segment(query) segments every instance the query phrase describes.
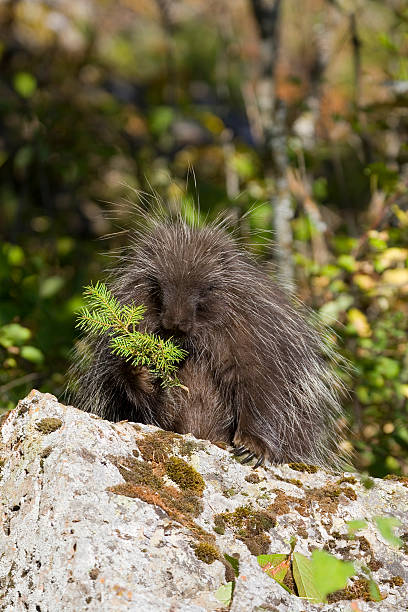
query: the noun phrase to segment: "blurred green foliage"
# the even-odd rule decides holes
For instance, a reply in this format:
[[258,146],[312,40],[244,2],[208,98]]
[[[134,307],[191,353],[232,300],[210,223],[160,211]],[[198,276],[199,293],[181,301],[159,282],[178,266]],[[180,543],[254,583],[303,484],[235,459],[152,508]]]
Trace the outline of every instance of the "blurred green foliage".
[[[191,203],[199,197],[202,214],[212,217],[228,209],[243,236],[260,253],[270,257],[264,234],[273,229],[273,179],[265,173],[263,153],[258,141],[250,86],[256,72],[258,42],[248,4],[226,2],[222,15],[203,2],[180,2],[178,17],[165,21],[151,3],[129,1],[119,6],[111,1],[82,3],[4,2],[0,10],[0,407],[8,410],[32,387],[62,395],[70,352],[76,337],[73,314],[81,305],[82,286],[100,278],[110,261],[99,252],[116,250],[127,238],[119,232],[102,243],[96,239],[132,223],[132,199],[148,209],[153,191],[176,210],[182,198],[187,216],[193,214]],[[357,4],[364,72],[362,83],[353,83],[346,22],[325,23],[320,1],[309,0],[303,15],[293,0],[285,3],[281,56],[285,59],[278,73],[278,91],[287,106],[288,160],[295,174],[289,184],[293,198],[293,249],[298,295],[335,328],[337,345],[355,368],[345,377],[352,393],[347,403],[355,465],[371,474],[408,473],[408,281],[407,118],[404,112],[408,99],[407,39],[404,30],[408,15],[404,2],[384,3],[362,0]],[[320,81],[319,113],[313,119],[317,46],[314,32],[324,32],[334,50],[332,59]],[[356,102],[357,90],[365,92]]]

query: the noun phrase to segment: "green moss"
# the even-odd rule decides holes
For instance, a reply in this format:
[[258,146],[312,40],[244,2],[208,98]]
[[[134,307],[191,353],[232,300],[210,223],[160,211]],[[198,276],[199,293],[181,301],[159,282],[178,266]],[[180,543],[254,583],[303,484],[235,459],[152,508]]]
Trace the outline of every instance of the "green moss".
[[353,501],[357,500],[357,495],[355,491],[350,487],[342,487],[340,490],[342,494],[343,494],[351,500]]
[[343,477],[336,482],[340,485],[344,483],[354,484],[358,484],[358,480],[354,477],[352,476],[350,477]]
[[224,497],[229,498],[235,496],[237,493],[235,489],[234,488],[230,488],[230,489],[223,490],[222,494],[223,494]]
[[372,572],[378,571],[382,566],[383,568],[383,563],[379,561],[373,557],[367,564],[369,568]]
[[389,474],[384,477],[384,480],[390,480],[398,482],[402,484],[407,487],[408,487],[408,477],[406,476],[399,476],[395,474]]
[[271,539],[264,533],[276,525],[276,519],[275,515],[267,511],[259,510],[255,510],[248,505],[238,507],[235,511],[217,514],[214,518],[214,531],[222,534],[227,526],[231,529],[238,538],[245,543],[252,554],[258,555],[267,552],[269,545]]
[[63,423],[61,419],[55,418],[45,418],[36,423],[37,430],[46,435],[55,431],[61,427]]
[[385,581],[386,582],[390,584],[392,586],[400,587],[403,586],[404,582],[404,579],[400,576],[399,575],[392,577],[392,578]]
[[165,466],[167,475],[183,490],[187,490],[192,491],[199,495],[202,495],[205,485],[203,478],[196,470],[182,459],[178,457],[171,457],[167,462]]
[[365,601],[372,601],[369,584],[370,584],[368,579],[363,577],[356,580],[351,585],[346,587],[346,588],[328,595],[328,602],[333,603],[344,600],[350,600],[361,599]]
[[165,492],[164,498],[171,502],[174,508],[185,515],[190,515],[196,517],[200,515],[203,510],[203,507],[200,498],[193,494],[189,494],[189,492],[185,492],[180,498],[176,498],[171,495],[167,495],[167,492]]
[[204,450],[205,446],[202,442],[196,442],[192,440],[181,439],[178,445],[178,450],[181,455],[190,458],[193,454],[198,452]]
[[137,441],[138,447],[144,460],[157,463],[161,463],[167,460],[168,456],[172,449],[174,443],[180,436],[172,432],[159,430],[159,431],[148,434]]
[[262,478],[255,472],[251,472],[251,473],[246,476],[245,475],[245,480],[250,483],[256,484],[262,481]]
[[300,480],[296,479],[289,479],[288,482],[295,485],[296,486],[301,488],[302,486],[303,488],[303,484]]
[[310,473],[310,474],[315,473],[317,472],[319,468],[317,466],[300,463],[289,463],[288,466],[292,469],[296,471]]
[[115,465],[126,482],[135,485],[144,485],[156,491],[163,487],[163,480],[155,474],[151,464],[132,457],[110,457],[111,462]]
[[195,543],[193,547],[196,557],[205,563],[210,564],[221,557],[219,550],[213,545],[207,542],[203,542]]
[[42,471],[44,467],[44,462],[46,458],[50,455],[53,449],[53,447],[51,446],[47,446],[40,454],[40,467]]
[[276,474],[274,474],[274,478],[280,481],[286,482],[292,484],[293,484],[299,487],[303,487],[303,483],[300,480],[292,478],[291,479],[287,478],[284,478]]
[[269,552],[270,544],[270,538],[266,533],[261,533],[254,536],[241,538],[243,542],[244,542],[251,553],[256,556],[263,554],[267,554]]

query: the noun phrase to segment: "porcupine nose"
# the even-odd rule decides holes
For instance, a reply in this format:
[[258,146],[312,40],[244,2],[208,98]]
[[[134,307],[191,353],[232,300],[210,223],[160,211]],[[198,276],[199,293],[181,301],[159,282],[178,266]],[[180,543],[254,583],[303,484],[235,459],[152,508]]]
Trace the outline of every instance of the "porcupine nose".
[[165,313],[162,318],[162,327],[166,330],[174,332],[180,332],[184,334],[188,334],[191,331],[192,327],[191,321],[180,316],[174,315],[170,313]]

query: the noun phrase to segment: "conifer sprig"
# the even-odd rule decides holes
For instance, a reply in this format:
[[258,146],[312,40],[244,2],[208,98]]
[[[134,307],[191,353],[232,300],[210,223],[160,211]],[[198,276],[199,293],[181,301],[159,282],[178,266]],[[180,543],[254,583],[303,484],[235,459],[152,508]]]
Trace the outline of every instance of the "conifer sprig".
[[86,287],[83,294],[87,304],[78,314],[77,327],[82,330],[92,334],[99,335],[107,334],[110,338],[109,345],[113,353],[136,367],[145,366],[155,376],[159,378],[164,386],[182,386],[176,377],[177,365],[187,354],[184,350],[179,348],[169,340],[163,340],[157,335],[138,332],[136,328],[143,318],[146,308],[142,305],[121,305],[104,283],[97,282]]

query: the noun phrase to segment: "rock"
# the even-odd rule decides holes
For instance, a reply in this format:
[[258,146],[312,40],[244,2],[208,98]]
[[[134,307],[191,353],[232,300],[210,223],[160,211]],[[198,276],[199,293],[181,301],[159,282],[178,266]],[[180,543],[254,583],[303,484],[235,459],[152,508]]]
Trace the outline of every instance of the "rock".
[[[359,477],[351,474],[334,475],[298,464],[263,467],[255,471],[238,463],[228,452],[208,442],[146,426],[123,422],[114,424],[58,402],[54,396],[33,391],[2,419],[0,446],[2,525],[0,536],[0,588],[1,610],[8,612],[88,611],[198,612],[224,609],[213,593],[223,584],[235,578],[232,566],[224,559],[224,554],[240,559],[231,611],[379,610],[383,611],[408,608],[408,482],[374,479],[372,488],[366,488]],[[329,604],[313,604],[289,594],[261,570],[254,555],[265,552],[288,553],[290,536],[297,536],[296,550],[310,557],[313,548],[325,549],[340,558],[355,561],[357,568],[369,566],[384,598],[380,603],[360,599],[351,607],[351,601],[340,600]],[[396,531],[406,544],[397,550],[382,538],[372,518],[378,516],[394,516],[403,524]],[[366,526],[350,540],[345,520],[366,519]],[[349,596],[369,596],[366,588],[350,580]]]

